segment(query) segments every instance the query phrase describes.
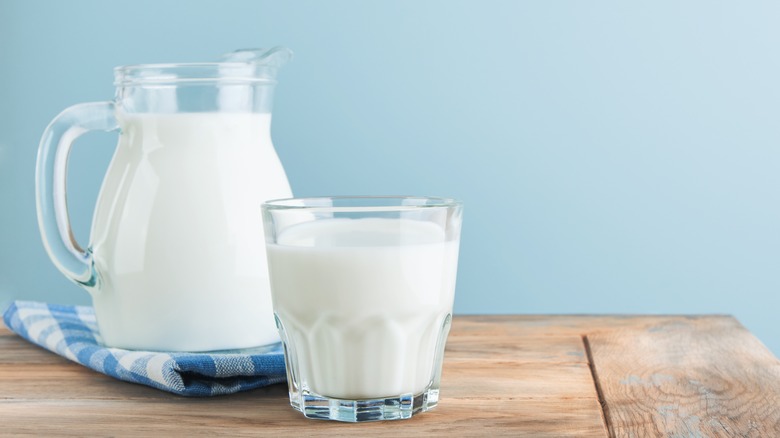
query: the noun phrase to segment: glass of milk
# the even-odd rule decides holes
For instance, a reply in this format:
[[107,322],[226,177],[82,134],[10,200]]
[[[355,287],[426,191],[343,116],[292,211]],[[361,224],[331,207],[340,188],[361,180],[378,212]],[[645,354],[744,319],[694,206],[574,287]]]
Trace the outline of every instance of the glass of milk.
[[291,405],[307,417],[354,422],[408,418],[437,406],[444,348],[451,321],[461,226],[462,204],[454,199],[423,197],[322,197],[275,200],[262,205],[273,307],[278,330],[284,344]]

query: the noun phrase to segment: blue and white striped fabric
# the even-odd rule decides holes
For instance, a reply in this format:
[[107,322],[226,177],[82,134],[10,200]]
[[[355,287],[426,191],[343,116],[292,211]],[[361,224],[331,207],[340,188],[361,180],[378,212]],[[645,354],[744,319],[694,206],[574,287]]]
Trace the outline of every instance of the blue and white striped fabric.
[[94,370],[124,381],[142,384],[184,396],[210,396],[234,393],[286,381],[283,352],[280,344],[264,354],[216,353],[170,353],[126,350],[101,346],[94,312],[91,307],[54,305],[39,302],[15,301],[3,315],[4,322],[9,329],[31,342]]

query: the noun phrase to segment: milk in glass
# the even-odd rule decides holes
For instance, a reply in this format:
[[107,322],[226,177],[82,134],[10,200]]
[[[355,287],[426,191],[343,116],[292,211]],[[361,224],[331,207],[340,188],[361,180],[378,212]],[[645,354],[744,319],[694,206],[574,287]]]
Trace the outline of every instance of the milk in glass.
[[435,357],[440,342],[443,348],[443,327],[452,311],[459,241],[445,239],[445,232],[438,224],[408,219],[362,218],[358,219],[326,219],[289,226],[276,237],[276,244],[268,244],[268,258],[275,312],[288,339],[288,353],[297,364],[300,378],[309,391],[326,397],[356,400],[421,393],[429,386],[434,375]]

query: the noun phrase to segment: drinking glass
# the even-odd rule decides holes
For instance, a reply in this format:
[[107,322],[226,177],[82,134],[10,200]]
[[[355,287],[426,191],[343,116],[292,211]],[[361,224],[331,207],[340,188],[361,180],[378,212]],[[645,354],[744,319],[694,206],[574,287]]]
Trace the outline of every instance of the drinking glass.
[[462,211],[462,204],[454,199],[426,197],[319,197],[276,200],[262,204],[274,316],[284,347],[291,405],[307,417],[353,422],[407,418],[435,407],[438,403],[444,347],[450,326],[456,278]]

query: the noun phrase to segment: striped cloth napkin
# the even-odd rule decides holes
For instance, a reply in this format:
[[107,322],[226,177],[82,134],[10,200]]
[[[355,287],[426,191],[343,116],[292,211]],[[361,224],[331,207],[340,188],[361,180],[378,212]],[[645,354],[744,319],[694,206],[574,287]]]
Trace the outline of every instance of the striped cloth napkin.
[[174,353],[135,351],[105,347],[99,344],[99,336],[93,307],[57,305],[27,301],[14,301],[4,314],[3,319],[8,328],[25,339],[57,354],[99,372],[121,380],[145,385],[184,396],[209,396],[235,393],[286,381],[284,358],[281,344],[261,354],[248,353]]

